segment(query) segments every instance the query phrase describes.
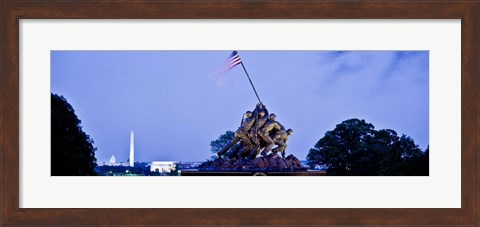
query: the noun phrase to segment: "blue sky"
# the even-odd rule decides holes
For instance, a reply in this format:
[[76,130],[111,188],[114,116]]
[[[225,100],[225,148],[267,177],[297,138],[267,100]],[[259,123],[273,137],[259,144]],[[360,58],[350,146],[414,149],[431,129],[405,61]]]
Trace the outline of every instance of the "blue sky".
[[[97,148],[96,157],[99,161],[107,161],[113,153],[119,161],[127,161],[129,153],[129,136],[132,129],[135,133],[135,161],[179,160],[184,161],[203,161],[211,156],[209,143],[227,130],[235,131],[238,127],[244,111],[253,110],[258,101],[241,66],[237,66],[224,76],[216,74],[232,51],[51,51],[51,92],[64,96],[73,107],[81,120],[84,131],[92,137]],[[344,120],[352,118],[364,119],[379,129],[394,129],[399,135],[404,134],[412,137],[423,151],[429,144],[429,51],[238,51],[262,101],[271,113],[275,113],[279,122],[295,131],[288,143],[287,155],[291,153],[303,160],[310,149],[328,131]]]

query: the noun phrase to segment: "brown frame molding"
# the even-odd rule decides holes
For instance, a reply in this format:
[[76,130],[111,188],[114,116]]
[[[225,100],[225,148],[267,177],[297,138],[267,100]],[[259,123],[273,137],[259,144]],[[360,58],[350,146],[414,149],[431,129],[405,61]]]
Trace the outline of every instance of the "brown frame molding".
[[[71,0],[5,0],[0,2],[1,12],[0,32],[1,36],[0,86],[1,192],[1,225],[10,226],[23,225],[161,225],[289,225],[422,225],[479,226],[479,104],[479,32],[480,2],[476,0],[416,1],[412,0],[394,1],[369,0],[365,1],[346,0],[342,1],[239,1],[218,1],[214,0],[198,1],[170,1],[98,0],[77,1]],[[19,209],[19,19],[34,19],[196,19],[236,19],[247,18],[278,19],[456,19],[462,19],[461,38],[462,43],[461,104],[461,208],[455,209],[251,209]]]

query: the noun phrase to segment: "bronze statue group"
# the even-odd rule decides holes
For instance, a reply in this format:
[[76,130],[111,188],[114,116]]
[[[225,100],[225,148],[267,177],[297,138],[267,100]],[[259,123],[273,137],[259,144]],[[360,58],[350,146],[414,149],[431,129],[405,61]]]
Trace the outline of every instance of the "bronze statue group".
[[[290,129],[286,130],[284,126],[277,121],[275,114],[269,114],[265,106],[261,103],[258,103],[254,111],[247,111],[231,142],[220,150],[217,154],[218,158],[207,161],[199,165],[198,169],[204,171],[235,171],[239,172],[260,171],[279,171],[283,172],[296,171],[305,171],[306,169],[302,165],[299,159],[292,154],[285,157],[285,151],[287,147],[288,137],[294,132]],[[280,152],[282,157],[276,155]]]
[[[218,157],[221,158],[227,156],[227,158],[246,158],[252,160],[256,158],[259,153],[265,158],[271,150],[271,155],[275,155],[279,152],[281,152],[282,158],[285,158],[285,151],[287,147],[288,136],[292,135],[293,131],[292,129],[285,130],[284,126],[277,121],[275,114],[268,114],[268,111],[263,103],[258,103],[253,112],[248,111],[244,114],[246,118],[242,120],[241,126],[237,130],[233,139],[230,143],[217,153]],[[235,148],[231,152],[227,153],[233,147]],[[238,142],[239,146],[234,147]],[[278,146],[273,148],[276,144]]]

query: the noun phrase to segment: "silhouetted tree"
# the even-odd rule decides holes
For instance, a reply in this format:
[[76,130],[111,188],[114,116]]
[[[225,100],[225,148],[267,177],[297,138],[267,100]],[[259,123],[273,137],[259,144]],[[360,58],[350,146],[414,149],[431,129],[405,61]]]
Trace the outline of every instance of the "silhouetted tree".
[[324,165],[328,166],[327,175],[359,175],[364,176],[387,175],[428,175],[428,150],[423,153],[410,137],[403,135],[400,138],[395,131],[390,129],[375,130],[373,125],[362,120],[356,119],[349,119],[337,125],[334,130],[327,132],[323,138],[321,138],[309,152],[307,156],[307,164],[311,166],[317,165]]
[[96,149],[93,145],[93,141],[82,129],[81,122],[76,116],[73,108],[64,97],[55,94],[51,94],[51,150],[51,174],[54,176],[82,176],[97,175],[95,171],[96,163],[96,159],[94,155]]

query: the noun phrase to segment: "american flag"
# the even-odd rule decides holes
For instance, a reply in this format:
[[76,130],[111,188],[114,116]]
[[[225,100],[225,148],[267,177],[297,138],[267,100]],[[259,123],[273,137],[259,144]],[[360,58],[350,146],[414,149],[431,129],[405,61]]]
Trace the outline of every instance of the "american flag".
[[227,60],[222,70],[220,70],[224,73],[228,72],[230,69],[237,65],[241,63],[242,61],[237,51],[233,51],[229,58]]

